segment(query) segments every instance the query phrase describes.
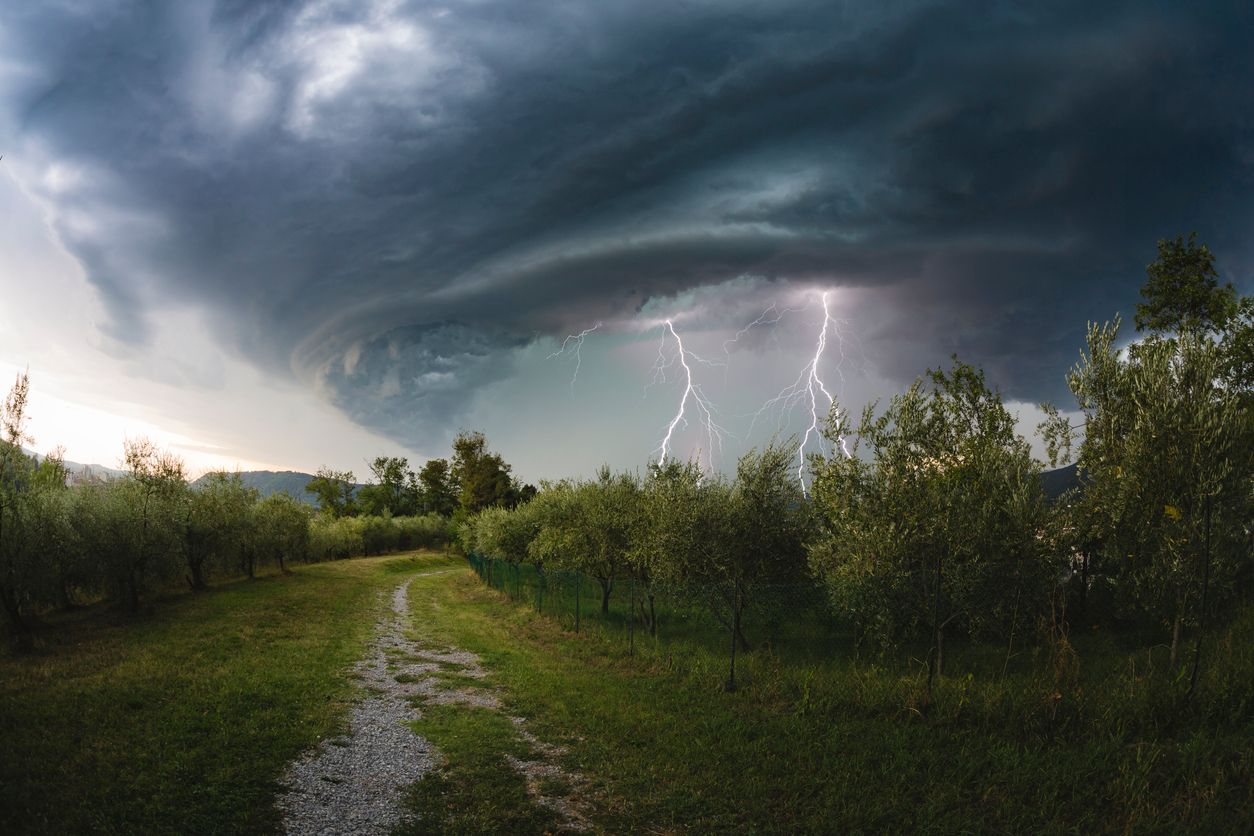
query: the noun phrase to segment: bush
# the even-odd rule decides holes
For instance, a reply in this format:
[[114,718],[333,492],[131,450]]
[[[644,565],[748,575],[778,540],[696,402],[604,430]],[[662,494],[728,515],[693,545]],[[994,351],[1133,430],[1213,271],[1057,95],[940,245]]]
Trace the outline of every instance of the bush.
[[335,518],[322,514],[315,517],[311,526],[309,554],[312,561],[319,561],[341,559],[364,553],[365,549],[361,521],[356,518],[346,517]]

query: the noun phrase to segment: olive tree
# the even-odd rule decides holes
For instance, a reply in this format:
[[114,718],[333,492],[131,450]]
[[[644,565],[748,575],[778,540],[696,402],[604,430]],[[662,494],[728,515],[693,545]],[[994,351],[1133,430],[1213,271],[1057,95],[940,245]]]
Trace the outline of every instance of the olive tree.
[[[640,507],[641,518],[634,550],[638,571],[648,578],[646,596],[659,586],[696,596],[709,605],[716,618],[730,628],[729,613],[718,605],[724,600],[722,593],[711,588],[724,582],[717,568],[729,552],[731,525],[727,483],[718,475],[704,475],[696,462],[667,461],[654,464],[644,486]],[[743,636],[734,636],[738,643]]]
[[527,557],[536,570],[540,586],[540,605],[542,609],[544,591],[547,587],[549,570],[570,565],[570,555],[586,551],[587,546],[582,537],[582,530],[577,524],[578,516],[575,484],[567,479],[554,483],[544,483],[535,497],[526,505],[535,522],[535,533],[527,547]]
[[10,623],[21,639],[28,631],[26,589],[29,585],[30,568],[25,564],[21,547],[22,493],[33,471],[34,463],[22,450],[21,445],[28,440],[26,406],[29,387],[29,375],[24,373],[18,375],[0,408],[0,602]]
[[[745,608],[761,597],[764,587],[801,582],[805,578],[806,556],[804,545],[810,537],[812,516],[794,467],[798,454],[796,442],[786,444],[771,444],[760,451],[754,450],[740,457],[727,498],[727,528],[722,559],[712,568],[713,578],[722,580],[711,587],[723,595],[722,608],[727,612],[731,633],[743,648],[749,647],[741,628]],[[728,686],[734,688],[735,669],[733,665]]]
[[284,491],[269,496],[251,506],[250,532],[254,539],[254,553],[261,559],[274,561],[282,574],[289,574],[287,564],[295,560],[306,558],[310,548],[311,530],[310,509]]
[[596,480],[577,483],[574,490],[575,510],[573,522],[580,530],[581,548],[571,553],[575,567],[593,577],[601,589],[601,613],[608,613],[611,594],[615,583],[627,570],[637,528],[640,486],[634,474],[626,472],[614,474],[606,465],[600,469]]
[[114,547],[110,554],[113,579],[129,610],[134,613],[139,610],[141,594],[151,583],[168,579],[179,562],[186,516],[183,511],[188,491],[182,460],[167,451],[159,449],[148,439],[127,440],[124,447],[125,478],[109,483],[108,500],[105,506]]
[[[1241,571],[1249,572],[1249,558],[1243,547],[1248,535],[1254,431],[1249,406],[1237,389],[1223,383],[1223,357],[1218,340],[1194,331],[1167,338],[1155,336],[1122,351],[1118,346],[1119,320],[1102,326],[1090,325],[1087,348],[1067,379],[1084,416],[1084,437],[1077,456],[1085,487],[1080,502],[1097,539],[1098,570],[1114,577],[1117,600],[1125,612],[1140,613],[1164,622],[1170,630],[1171,664],[1178,662],[1184,628],[1200,622],[1207,604],[1233,597]],[[1056,437],[1070,435],[1070,425],[1056,423],[1046,430]]]
[[71,604],[75,588],[89,583],[80,551],[81,543],[72,522],[72,501],[66,483],[67,474],[59,450],[40,460],[23,452],[21,444],[30,440],[25,431],[29,377],[20,373],[0,409],[0,591],[0,604],[20,646],[30,645],[32,622],[40,608]]
[[198,488],[190,491],[186,497],[183,552],[188,571],[187,581],[194,591],[206,588],[207,575],[211,568],[224,569],[231,558],[238,559],[241,569],[252,576],[247,539],[251,509],[257,498],[257,490],[245,486],[239,474],[212,471]]
[[73,491],[67,486],[67,472],[59,451],[43,458],[33,470],[28,483],[29,489],[23,492],[21,551],[28,574],[29,593],[35,605],[69,607],[75,604],[78,591],[91,589],[97,585],[96,574],[86,556],[83,541],[74,523],[76,510]]
[[1078,460],[1085,489],[1077,504],[1091,532],[1099,570],[1113,578],[1117,601],[1123,610],[1156,619],[1170,630],[1170,664],[1178,663],[1184,628],[1198,625],[1198,652],[1207,608],[1237,595],[1243,574],[1250,578],[1254,506],[1254,301],[1238,297],[1232,285],[1219,285],[1212,253],[1193,236],[1158,242],[1158,259],[1149,265],[1136,318],[1137,329],[1149,332],[1141,341],[1120,347],[1120,319],[1102,325],[1090,324],[1085,352],[1066,378],[1084,419],[1077,428],[1051,407],[1044,430],[1053,452],[1069,453],[1075,435],[1083,431]]
[[885,644],[927,631],[932,637],[931,674],[943,674],[946,631],[1001,633],[1017,622],[1020,611],[1043,606],[1053,570],[1043,558],[1039,537],[1046,518],[1038,464],[1031,458],[1029,444],[1015,433],[1015,421],[979,370],[955,360],[951,371],[930,370],[877,416],[875,403],[867,407],[856,430],[834,405],[825,430],[829,438],[853,437],[854,455],[815,460],[814,498],[821,528],[809,546],[809,563],[828,591],[836,609],[851,616],[863,636]]
[[738,460],[734,482],[702,472],[697,464],[664,463],[655,467],[643,491],[639,547],[653,579],[685,590],[703,600],[717,620],[730,631],[731,667],[727,688],[735,689],[735,651],[749,647],[743,628],[744,613],[768,585],[801,581],[805,567],[804,543],[809,531],[809,512],[793,469],[797,453],[795,444],[772,444],[761,451],[752,450]]

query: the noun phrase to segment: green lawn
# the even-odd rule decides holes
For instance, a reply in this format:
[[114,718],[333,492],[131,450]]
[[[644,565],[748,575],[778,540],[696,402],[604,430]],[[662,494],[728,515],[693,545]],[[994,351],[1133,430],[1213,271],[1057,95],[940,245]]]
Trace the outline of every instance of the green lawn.
[[407,572],[444,565],[448,558],[426,554],[334,562],[300,567],[292,575],[237,582],[194,595],[183,594],[160,601],[151,615],[132,620],[111,612],[81,612],[50,625],[43,633],[44,648],[29,656],[0,656],[0,833],[273,832],[279,824],[272,802],[285,764],[341,723],[354,684],[340,673],[361,655],[379,610],[379,591],[393,588]]

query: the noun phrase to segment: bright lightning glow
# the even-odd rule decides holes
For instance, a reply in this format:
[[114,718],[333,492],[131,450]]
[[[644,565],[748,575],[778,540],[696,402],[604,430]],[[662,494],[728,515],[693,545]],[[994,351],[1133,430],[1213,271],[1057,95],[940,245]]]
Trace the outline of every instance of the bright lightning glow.
[[[670,319],[664,321],[662,339],[659,345],[658,358],[653,367],[653,379],[651,383],[665,382],[667,370],[678,364],[682,368],[684,388],[676,414],[668,424],[664,437],[655,452],[659,453],[659,463],[665,463],[670,456],[672,441],[677,430],[688,426],[688,408],[691,400],[696,419],[704,431],[708,443],[707,460],[711,470],[714,466],[714,450],[721,452],[723,440],[729,433],[717,423],[717,411],[694,378],[690,361],[697,362],[710,366],[722,365],[704,359],[687,349]],[[668,356],[666,350],[668,335],[673,338],[676,346],[673,355]]]
[[602,323],[598,321],[591,327],[583,330],[577,334],[569,335],[564,339],[559,349],[550,354],[546,359],[552,359],[564,355],[569,347],[575,359],[575,365],[570,384],[571,392],[573,397],[582,361],[581,351],[584,341],[587,336],[601,327]]
[[[734,336],[724,341],[722,346],[726,359],[725,364],[730,365],[730,347],[735,344],[751,330],[756,327],[775,326],[788,314],[802,312],[806,308],[790,308],[778,309],[776,304],[772,303],[756,319],[740,329]],[[776,345],[778,341],[776,337]]]
[[[825,414],[834,403],[835,399],[822,377],[820,367],[827,349],[829,331],[835,334],[840,347],[842,364],[844,357],[844,341],[836,319],[832,317],[828,302],[829,292],[823,292],[820,297],[824,315],[822,326],[818,335],[814,354],[794,382],[765,403],[755,415],[749,431],[765,411],[776,408],[789,415],[798,404],[808,406],[810,420],[798,449],[798,464],[797,475],[804,493],[806,489],[804,477],[806,451],[812,437],[821,437],[818,427],[821,413]],[[845,439],[842,435],[838,440],[842,453],[851,458]],[[838,373],[843,381],[843,373],[838,365]]]
[[[719,411],[703,389],[694,369],[699,365],[711,368],[723,368],[725,385],[733,347],[754,328],[771,328],[773,338],[778,346],[777,327],[786,316],[822,306],[823,318],[816,340],[813,354],[802,368],[795,381],[766,402],[752,417],[748,431],[751,436],[757,423],[768,413],[775,413],[779,429],[783,427],[798,408],[808,411],[809,420],[798,448],[797,478],[804,493],[808,493],[805,475],[807,453],[814,447],[821,452],[825,448],[819,422],[835,407],[836,399],[823,374],[824,366],[844,382],[844,367],[848,359],[846,323],[833,316],[829,302],[830,292],[824,291],[800,307],[781,308],[774,302],[722,344],[723,362],[703,358],[688,347],[676,326],[674,317],[648,323],[662,331],[657,353],[645,391],[660,383],[668,383],[673,377],[681,380],[683,386],[676,412],[667,424],[659,445],[653,450],[662,464],[671,458],[680,433],[696,423],[705,447],[705,465],[712,471],[715,467],[715,454],[722,454],[725,439],[734,435],[720,425]],[[574,369],[570,384],[573,396],[582,362],[581,352],[585,338],[603,326],[598,322],[591,327],[566,337],[548,359],[574,354]],[[845,457],[852,457],[843,434],[835,439]],[[830,356],[834,350],[838,356],[833,361]]]

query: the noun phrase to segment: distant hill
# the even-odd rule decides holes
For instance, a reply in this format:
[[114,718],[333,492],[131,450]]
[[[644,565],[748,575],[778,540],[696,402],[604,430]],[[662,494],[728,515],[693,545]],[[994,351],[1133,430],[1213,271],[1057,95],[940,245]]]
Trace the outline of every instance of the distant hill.
[[[86,464],[65,460],[64,464],[69,474],[70,483],[84,481],[94,478],[112,479],[125,475],[124,471],[98,464]],[[40,462],[43,458],[42,454],[23,448],[22,452]]]
[[[285,491],[295,498],[313,506],[317,506],[317,499],[315,495],[305,490],[305,486],[315,477],[311,474],[291,471],[245,471],[238,474],[245,485],[256,489],[261,497]],[[198,487],[207,480],[207,475],[199,478],[191,483],[193,488]]]
[[1079,485],[1077,464],[1072,464],[1062,467],[1045,471],[1041,475],[1042,485],[1048,499],[1052,501],[1058,498],[1066,491]]
[[[317,507],[318,503],[315,495],[305,490],[305,486],[314,478],[313,474],[291,471],[245,471],[238,473],[245,485],[256,489],[261,497],[285,491],[295,498],[311,506]],[[125,471],[97,464],[84,464],[67,460],[64,463],[69,473],[68,481],[72,484],[84,482],[94,479],[113,479],[126,475]],[[207,479],[207,474],[189,483],[194,488],[201,486]],[[39,461],[43,458],[39,453],[23,448],[23,452]]]

